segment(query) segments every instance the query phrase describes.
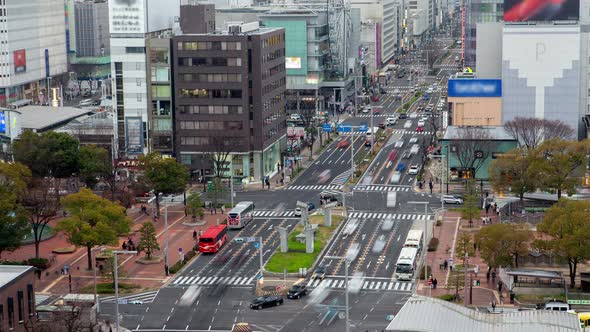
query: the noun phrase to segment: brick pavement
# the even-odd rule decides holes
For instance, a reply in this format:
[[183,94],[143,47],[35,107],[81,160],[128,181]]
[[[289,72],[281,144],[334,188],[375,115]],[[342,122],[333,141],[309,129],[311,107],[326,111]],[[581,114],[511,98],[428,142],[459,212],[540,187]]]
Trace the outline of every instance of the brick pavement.
[[[61,274],[61,269],[66,265],[70,265],[71,285],[71,292],[78,292],[84,287],[92,284],[93,278],[93,272],[87,270],[87,256],[85,248],[80,248],[70,254],[52,254],[52,249],[70,245],[62,234],[57,234],[56,236],[41,243],[40,256],[46,258],[55,257],[55,261],[41,276],[36,285],[37,291],[58,294],[70,292],[70,276]],[[200,231],[216,223],[217,219],[223,220],[223,214],[211,214],[207,212],[204,218],[205,225],[190,227],[182,223],[191,221],[191,216],[185,217],[182,205],[168,207],[169,239],[169,266],[174,265],[179,259],[178,248],[182,247],[185,254],[196,244],[192,236],[193,230]],[[135,262],[145,255],[141,253],[136,256],[119,255],[120,269],[126,270],[127,278],[123,277],[121,281],[137,284],[143,289],[159,288],[169,279],[165,275],[163,260],[156,264],[143,265]],[[136,245],[139,240],[140,236],[138,231],[143,222],[153,220],[150,216],[143,215],[136,206],[127,212],[133,223],[132,230],[129,236]],[[34,244],[26,245],[11,253],[4,254],[2,258],[8,260],[22,260],[34,257]],[[164,244],[164,228],[163,215],[155,222],[157,237],[161,250],[154,255],[163,256]],[[122,241],[127,241],[128,237],[120,237],[118,246],[109,249],[122,249]],[[53,219],[49,225],[54,226],[58,223]]]

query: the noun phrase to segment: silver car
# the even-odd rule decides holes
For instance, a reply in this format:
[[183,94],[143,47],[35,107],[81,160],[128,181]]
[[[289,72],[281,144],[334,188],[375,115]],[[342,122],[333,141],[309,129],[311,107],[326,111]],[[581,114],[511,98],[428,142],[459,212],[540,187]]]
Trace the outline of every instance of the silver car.
[[385,246],[386,242],[385,235],[380,235],[375,242],[372,248],[372,252],[375,253],[381,253],[383,250]]
[[395,148],[399,148],[403,147],[404,143],[404,141],[403,140],[399,140],[395,142],[394,145]]
[[463,204],[463,199],[457,196],[448,195],[444,195],[446,196],[443,196],[443,202],[446,204],[455,204],[459,205]]

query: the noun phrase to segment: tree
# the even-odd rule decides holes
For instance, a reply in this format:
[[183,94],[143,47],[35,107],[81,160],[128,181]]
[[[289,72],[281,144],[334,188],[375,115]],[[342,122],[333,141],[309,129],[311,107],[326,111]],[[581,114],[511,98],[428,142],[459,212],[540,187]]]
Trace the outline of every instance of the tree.
[[456,247],[456,253],[457,257],[463,261],[464,270],[469,268],[465,266],[466,261],[466,257],[472,257],[475,253],[472,240],[471,235],[465,232],[461,232],[457,238]]
[[481,258],[488,264],[488,272],[493,268],[504,266],[517,266],[518,262],[518,257],[528,253],[528,245],[531,235],[527,229],[519,225],[507,224],[495,224],[481,228],[475,236],[475,241],[478,245]]
[[63,200],[63,205],[70,216],[58,222],[58,230],[63,231],[70,243],[79,246],[83,246],[87,248],[88,263],[88,269],[92,270],[92,264],[91,251],[93,247],[100,245],[118,245],[118,236],[129,232],[131,227],[131,222],[125,214],[125,209],[119,205],[96,195],[89,190],[84,188],[77,193],[66,196]]
[[310,137],[310,160],[312,160],[313,152],[313,145],[315,141],[316,137],[315,135],[317,131],[314,124],[314,119],[317,111],[313,108],[307,108],[305,109],[301,109],[300,115],[304,125],[305,131]]
[[18,204],[18,200],[25,195],[26,182],[26,177],[31,175],[27,167],[19,163],[12,164],[0,163],[0,258],[3,251],[13,251],[21,246],[23,238],[29,233],[30,229],[26,221],[26,211]]
[[453,142],[452,151],[463,170],[468,170],[473,173],[471,177],[476,178],[477,173],[491,154],[491,137],[487,130],[475,127],[462,127],[457,130],[456,135],[452,138]]
[[464,191],[466,195],[464,198],[464,203],[460,210],[462,218],[468,220],[471,227],[474,218],[480,217],[480,208],[479,204],[480,200],[479,196],[476,191],[474,181],[472,180],[467,180]]
[[156,197],[156,202],[157,214],[159,217],[159,198],[160,194],[176,194],[184,191],[188,181],[189,175],[186,167],[176,162],[176,160],[172,158],[165,158],[160,154],[156,152],[153,152],[140,157],[140,169],[143,173],[142,179],[145,181],[149,188],[153,190]]
[[206,154],[207,158],[211,161],[213,168],[214,173],[214,177],[224,178],[227,171],[230,166],[231,153],[237,151],[239,144],[235,138],[223,136],[214,136],[209,138],[210,144],[212,150]]
[[151,256],[154,251],[161,250],[157,240],[156,233],[156,229],[151,221],[145,221],[140,229],[140,233],[141,237],[138,246],[139,250],[145,252],[147,259],[150,260]]
[[203,204],[200,195],[197,193],[193,193],[187,197],[186,203],[187,213],[191,215],[193,223],[194,223],[198,215],[201,219],[204,215],[204,213]]
[[561,200],[546,211],[544,219],[537,227],[538,231],[549,236],[549,238],[543,238],[534,241],[534,245],[539,249],[551,252],[564,261],[568,263],[570,278],[570,287],[574,289],[578,263],[582,263],[590,259],[590,237],[587,230],[590,229],[590,201],[584,200],[571,200],[559,199]]
[[571,196],[575,193],[577,184],[580,183],[581,178],[584,174],[584,166],[587,161],[588,147],[590,142],[586,140],[581,142],[567,141],[557,138],[556,139],[546,140],[534,150],[534,161],[531,167],[531,171],[534,177],[539,179],[541,189],[553,191],[557,193],[558,200],[564,191]]
[[545,138],[545,140],[556,138],[567,139],[571,139],[574,133],[573,129],[563,122],[558,120],[552,120],[533,118],[517,117],[512,120],[505,123],[504,128],[514,139],[518,141],[519,146],[527,150],[533,150],[537,148]]
[[104,261],[103,268],[101,272],[101,275],[111,281],[112,287],[114,290],[115,286],[115,277],[120,278],[127,276],[127,271],[120,265],[120,261],[118,260],[117,272],[117,276],[115,276],[114,261],[114,254],[110,254]]
[[208,191],[208,196],[212,199],[212,203],[214,207],[217,207],[217,205],[220,199],[224,196],[226,189],[223,184],[220,178],[214,178],[211,185],[211,189],[212,190]]
[[39,320],[32,317],[24,322],[24,327],[26,331],[33,332],[84,332],[95,331],[97,326],[96,320],[92,319],[92,307],[88,306],[66,305],[58,305],[52,313],[50,319]]
[[99,181],[105,180],[112,171],[113,168],[112,161],[107,150],[101,147],[91,145],[89,146],[81,146],[79,150],[80,170],[80,179],[85,183],[88,188],[93,189]]
[[516,193],[519,197],[522,205],[524,201],[524,194],[534,191],[537,186],[537,180],[530,170],[535,157],[524,148],[517,148],[499,156],[490,163],[488,170],[490,179],[495,190],[500,191],[504,191],[508,190]]

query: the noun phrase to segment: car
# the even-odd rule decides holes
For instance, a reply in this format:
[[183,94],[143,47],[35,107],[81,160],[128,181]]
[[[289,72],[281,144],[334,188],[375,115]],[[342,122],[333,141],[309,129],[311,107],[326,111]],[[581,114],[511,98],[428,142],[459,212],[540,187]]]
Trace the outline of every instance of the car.
[[380,93],[382,94],[386,94],[386,90],[384,88],[380,88]]
[[357,257],[360,251],[360,244],[355,242],[356,243],[352,243],[348,249],[345,256],[348,261],[349,262],[353,262]]
[[397,171],[395,171],[392,176],[390,182],[393,183],[399,183],[401,178],[401,172]]
[[362,109],[362,113],[366,114],[370,112],[370,108],[368,107],[363,107]]
[[411,175],[417,175],[419,171],[419,167],[416,165],[412,165],[408,170],[408,174]]
[[410,113],[409,117],[410,119],[414,119],[418,117],[418,114],[416,113]]
[[423,132],[423,127],[422,126],[418,126],[416,129],[416,132]]
[[411,155],[410,151],[406,150],[402,155],[402,159],[408,159],[412,156]]
[[402,95],[400,94],[396,95],[395,96],[396,101],[397,100],[401,100],[402,99]]
[[381,109],[377,108],[373,110],[373,114],[376,115],[380,114],[381,113]]
[[318,175],[318,181],[320,184],[324,184],[330,179],[331,175],[331,170],[329,169],[327,169],[323,171]]
[[386,124],[389,125],[395,125],[397,122],[397,118],[393,116],[391,116],[386,118]]
[[390,218],[386,218],[381,226],[381,230],[384,231],[389,231],[393,228],[394,224],[394,220]]
[[337,202],[338,200],[338,196],[331,192],[327,191],[320,193],[320,199],[323,201],[328,203],[333,202]]
[[400,119],[405,119],[407,118],[407,114],[405,113],[400,113],[398,117]]
[[425,126],[425,122],[424,119],[422,119],[418,121],[417,126],[419,127],[423,127]]
[[[295,216],[300,217],[302,216],[302,211],[300,207],[296,207],[295,212]],[[311,202],[307,202],[308,208],[308,212],[313,210],[314,208],[315,210],[315,204]]]
[[384,236],[383,234],[378,237],[373,245],[372,250],[373,253],[381,253],[385,247],[386,241],[385,234]]
[[408,129],[406,128],[411,128],[412,124],[412,121],[409,120],[405,122],[404,127],[404,128]]
[[413,144],[410,150],[410,153],[413,154],[417,154],[419,152],[420,148],[421,147],[417,144]]
[[395,148],[399,148],[403,147],[404,143],[404,141],[403,140],[399,140],[395,142],[394,145]]
[[302,297],[303,296],[307,295],[307,289],[305,285],[300,285],[296,284],[291,287],[288,291],[287,296],[290,299],[298,299]]
[[301,120],[301,115],[297,114],[291,114],[290,117],[290,119],[294,121],[298,121]]
[[444,195],[442,198],[443,202],[446,204],[455,204],[459,205],[463,204],[463,199],[457,196],[449,195]]
[[428,107],[432,109],[434,106],[431,102],[429,105],[428,103]]
[[129,302],[130,304],[139,305],[145,304],[144,303],[144,302],[140,300],[133,300]]
[[395,94],[399,94],[400,92],[400,90],[398,89],[396,89],[392,92]]
[[443,107],[442,106],[438,106],[437,109],[438,112],[442,111]]
[[421,105],[417,107],[417,111],[419,112],[423,110],[425,108]]
[[250,303],[250,308],[259,310],[259,309],[271,307],[275,306],[279,306],[283,304],[283,300],[281,297],[275,296],[263,296],[257,298]]
[[372,141],[371,138],[367,138],[365,141],[364,145],[366,146],[364,147],[370,147],[372,145]]
[[327,267],[325,266],[319,266],[312,275],[311,278],[311,280],[324,280],[326,276],[327,271]]
[[403,163],[399,163],[397,166],[396,170],[400,172],[402,172],[406,169],[406,165]]
[[390,161],[394,161],[397,155],[398,151],[394,149],[395,150],[391,151],[388,157],[389,162]]
[[345,148],[349,146],[350,144],[349,140],[347,139],[342,139],[339,143],[338,141],[337,148]]
[[410,144],[414,144],[418,142],[418,136],[412,136],[409,141]]

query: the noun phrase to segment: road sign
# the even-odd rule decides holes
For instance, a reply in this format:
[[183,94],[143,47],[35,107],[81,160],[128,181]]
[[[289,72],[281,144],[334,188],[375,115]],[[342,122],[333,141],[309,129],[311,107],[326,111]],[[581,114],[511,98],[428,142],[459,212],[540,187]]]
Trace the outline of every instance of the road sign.
[[260,279],[258,280],[262,279],[262,275],[261,274],[257,274],[257,279]]
[[258,242],[254,242],[254,245],[255,249],[259,249],[260,247],[260,243]]
[[183,251],[182,247],[179,247],[178,250],[179,254],[182,254],[183,252]]
[[339,133],[340,132],[351,132],[352,130],[352,129],[351,125],[338,125],[337,129]]
[[323,124],[322,127],[323,132],[328,132],[328,133],[332,131],[332,128],[330,124]]
[[246,240],[247,238],[247,242],[256,242],[257,240],[257,238],[255,237],[247,237]]
[[128,304],[128,300],[126,299],[119,299],[118,303],[121,304]]
[[368,130],[368,126],[365,124],[363,124],[359,126],[358,131],[361,132],[367,132]]

